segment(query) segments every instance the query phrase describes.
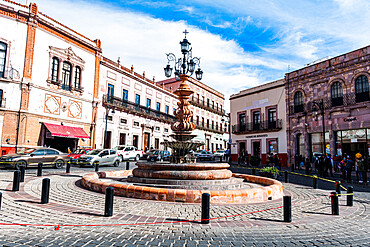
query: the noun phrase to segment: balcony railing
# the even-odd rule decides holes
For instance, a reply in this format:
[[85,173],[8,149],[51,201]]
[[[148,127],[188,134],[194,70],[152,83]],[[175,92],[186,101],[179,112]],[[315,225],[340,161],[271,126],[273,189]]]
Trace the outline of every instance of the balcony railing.
[[225,115],[225,110],[220,107],[218,107],[214,105],[210,104],[203,100],[193,96],[189,100],[190,103],[201,108],[205,109],[217,114],[224,115]]
[[226,127],[225,129],[224,127],[224,131],[221,129],[215,126],[211,127],[213,126],[211,125],[207,127],[207,124],[201,123],[203,122],[198,122],[198,123],[195,121],[192,122],[196,125],[197,130],[198,129],[208,131],[221,134],[226,133],[227,133]]
[[127,112],[136,115],[142,116],[148,118],[154,119],[158,121],[163,121],[169,123],[173,123],[176,119],[174,116],[158,111],[139,105],[138,105],[133,102],[132,102],[115,97],[107,96],[108,95],[103,95],[103,105],[107,105],[114,106],[116,111],[117,110]]
[[[336,107],[351,106],[358,104],[358,103],[370,101],[370,92],[366,92],[362,93],[351,93],[345,94],[341,97],[333,98],[328,97],[323,100],[324,105],[324,109],[332,109]],[[313,106],[314,105],[313,101],[310,101],[305,104],[299,105],[293,105],[289,106],[289,114],[291,115],[297,113],[306,113],[311,112],[315,110]],[[314,101],[318,102],[321,100],[316,100]]]
[[262,121],[257,123],[249,122],[249,123],[233,125],[232,128],[232,133],[237,134],[243,134],[260,132],[269,131],[278,131],[282,129],[282,119],[278,119],[277,121]]

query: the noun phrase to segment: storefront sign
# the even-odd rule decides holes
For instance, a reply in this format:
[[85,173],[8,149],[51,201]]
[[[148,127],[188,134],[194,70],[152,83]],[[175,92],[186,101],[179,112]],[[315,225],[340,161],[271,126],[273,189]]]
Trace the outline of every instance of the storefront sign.
[[255,138],[268,137],[268,135],[266,134],[260,134],[262,135],[258,135],[246,136],[247,139],[251,138]]
[[346,117],[348,118],[344,118],[343,121],[346,122],[350,122],[357,121],[357,117]]
[[359,140],[355,139],[351,139],[352,144],[353,143],[355,143]]

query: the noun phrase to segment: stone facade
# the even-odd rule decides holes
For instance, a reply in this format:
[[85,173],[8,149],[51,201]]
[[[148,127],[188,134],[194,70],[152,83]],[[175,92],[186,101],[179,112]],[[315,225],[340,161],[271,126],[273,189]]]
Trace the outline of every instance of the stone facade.
[[[357,151],[368,157],[370,146],[370,103],[369,90],[370,68],[370,45],[357,50],[307,66],[301,69],[286,74],[286,82],[287,124],[288,152],[289,164],[294,163],[296,155],[301,155],[310,159],[314,153],[324,153],[341,156],[345,154],[353,156]],[[323,130],[325,130],[325,145],[323,141]]]

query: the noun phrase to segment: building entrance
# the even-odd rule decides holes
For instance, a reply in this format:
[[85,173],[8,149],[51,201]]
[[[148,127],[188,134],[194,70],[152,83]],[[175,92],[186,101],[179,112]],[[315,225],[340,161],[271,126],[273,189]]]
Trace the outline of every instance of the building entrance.
[[252,142],[253,151],[253,155],[256,156],[260,157],[261,152],[260,147],[260,142],[258,141],[254,141],[256,142]]
[[356,153],[360,153],[364,156],[366,157],[368,156],[367,149],[367,143],[365,142],[359,142],[355,143],[343,143],[342,146],[342,150],[343,154],[349,155],[353,158],[354,158]]
[[57,150],[67,153],[69,148],[71,152],[72,151],[76,150],[77,146],[78,139],[74,138],[68,138],[53,136],[55,137],[45,138],[44,142],[44,146],[57,149]]
[[150,144],[150,133],[144,133],[144,151],[145,151],[149,150]]

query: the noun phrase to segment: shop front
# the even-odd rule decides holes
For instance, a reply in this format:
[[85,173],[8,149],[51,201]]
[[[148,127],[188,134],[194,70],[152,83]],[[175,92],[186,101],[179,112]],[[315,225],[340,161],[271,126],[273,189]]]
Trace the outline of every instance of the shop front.
[[78,147],[78,143],[79,139],[90,139],[89,135],[80,127],[74,127],[54,124],[48,123],[43,123],[41,130],[40,141],[40,145],[43,146],[54,148],[63,152],[68,152],[68,150],[73,151]]
[[368,128],[363,128],[365,129],[345,130],[341,130],[336,132],[336,154],[337,154],[341,156],[345,155],[349,155],[352,157],[354,157],[356,153],[360,153],[364,156],[367,157],[369,156],[370,142],[370,129]]

